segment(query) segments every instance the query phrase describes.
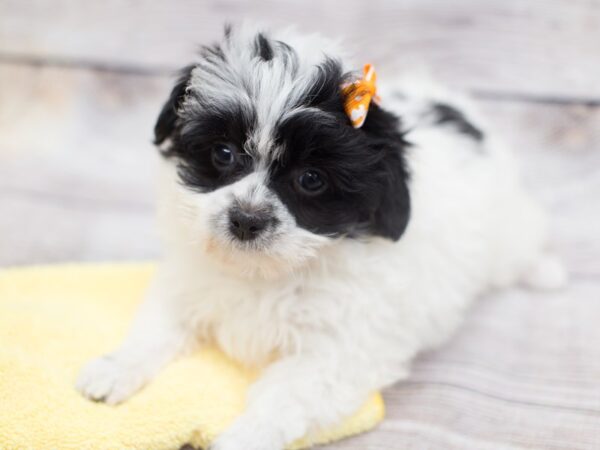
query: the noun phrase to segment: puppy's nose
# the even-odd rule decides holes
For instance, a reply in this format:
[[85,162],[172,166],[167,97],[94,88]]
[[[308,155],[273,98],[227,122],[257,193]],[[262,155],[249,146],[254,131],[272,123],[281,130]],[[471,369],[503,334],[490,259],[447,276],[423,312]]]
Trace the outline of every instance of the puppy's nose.
[[230,210],[229,215],[230,224],[229,227],[232,234],[242,241],[249,241],[255,239],[269,224],[272,219],[271,215],[265,212],[260,211],[254,212],[249,212],[237,207]]

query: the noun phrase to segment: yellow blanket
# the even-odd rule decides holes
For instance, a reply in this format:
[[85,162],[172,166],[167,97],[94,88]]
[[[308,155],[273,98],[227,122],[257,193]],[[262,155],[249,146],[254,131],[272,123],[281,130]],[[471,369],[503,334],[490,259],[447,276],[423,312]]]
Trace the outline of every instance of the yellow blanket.
[[[0,450],[67,450],[71,449],[110,450],[175,450],[188,443],[196,447],[204,447],[243,410],[245,390],[257,374],[240,367],[216,350],[208,349],[173,363],[142,391],[121,405],[114,407],[85,400],[73,388],[78,371],[86,361],[114,348],[123,337],[138,302],[153,270],[150,264],[120,264],[116,265],[69,265],[6,270],[0,271]],[[374,394],[361,410],[338,426],[296,443],[292,448],[302,448],[314,443],[324,443],[373,428],[383,418],[384,408],[380,394]]]

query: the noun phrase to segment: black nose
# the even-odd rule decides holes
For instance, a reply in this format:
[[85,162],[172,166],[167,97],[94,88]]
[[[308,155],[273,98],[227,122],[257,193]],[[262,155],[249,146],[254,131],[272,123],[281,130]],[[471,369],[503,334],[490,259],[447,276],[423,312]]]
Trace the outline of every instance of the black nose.
[[249,241],[255,239],[269,224],[272,219],[270,214],[263,212],[248,212],[238,208],[233,208],[229,213],[230,224],[229,227],[232,234],[242,241]]

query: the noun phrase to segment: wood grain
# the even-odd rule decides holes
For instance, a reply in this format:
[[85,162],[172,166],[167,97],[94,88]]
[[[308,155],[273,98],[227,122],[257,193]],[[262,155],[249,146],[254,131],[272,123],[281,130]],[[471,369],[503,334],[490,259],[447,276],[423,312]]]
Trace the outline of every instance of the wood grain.
[[0,265],[27,264],[61,261],[138,259],[156,257],[158,245],[153,223],[153,174],[157,159],[156,152],[151,144],[153,123],[170,81],[165,77],[158,78],[117,76],[105,73],[47,68],[0,66],[0,228]]
[[276,0],[244,1],[154,0],[85,2],[74,0],[1,0],[0,5],[0,53],[4,60],[52,59],[57,63],[115,67],[127,70],[147,70],[170,71],[193,60],[195,46],[218,38],[224,21],[259,20],[275,26],[294,24],[307,31],[319,31],[336,38],[344,38],[357,53],[359,61],[371,61],[379,65],[393,65],[400,69],[420,65],[428,66],[436,77],[452,86],[478,91],[525,96],[552,96],[600,100],[600,1],[596,0],[457,0],[450,2],[443,0],[350,0],[342,2],[310,0],[286,1]]

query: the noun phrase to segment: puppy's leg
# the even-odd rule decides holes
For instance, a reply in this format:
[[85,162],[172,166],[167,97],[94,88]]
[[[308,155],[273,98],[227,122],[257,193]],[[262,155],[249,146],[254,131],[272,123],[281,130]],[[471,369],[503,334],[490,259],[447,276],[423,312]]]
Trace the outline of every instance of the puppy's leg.
[[316,428],[327,426],[354,412],[366,399],[374,387],[368,377],[359,376],[360,372],[355,365],[344,366],[334,352],[329,360],[319,357],[298,356],[285,358],[271,365],[249,391],[246,411],[220,436],[214,442],[209,450],[281,450],[290,443]]
[[161,367],[182,351],[188,339],[189,331],[177,310],[175,303],[177,285],[161,270],[154,279],[146,298],[134,320],[131,330],[120,348],[113,352],[93,360],[84,367],[77,380],[76,387],[84,396],[93,400],[103,401],[110,404],[116,404],[125,400],[138,390],[158,372]]

